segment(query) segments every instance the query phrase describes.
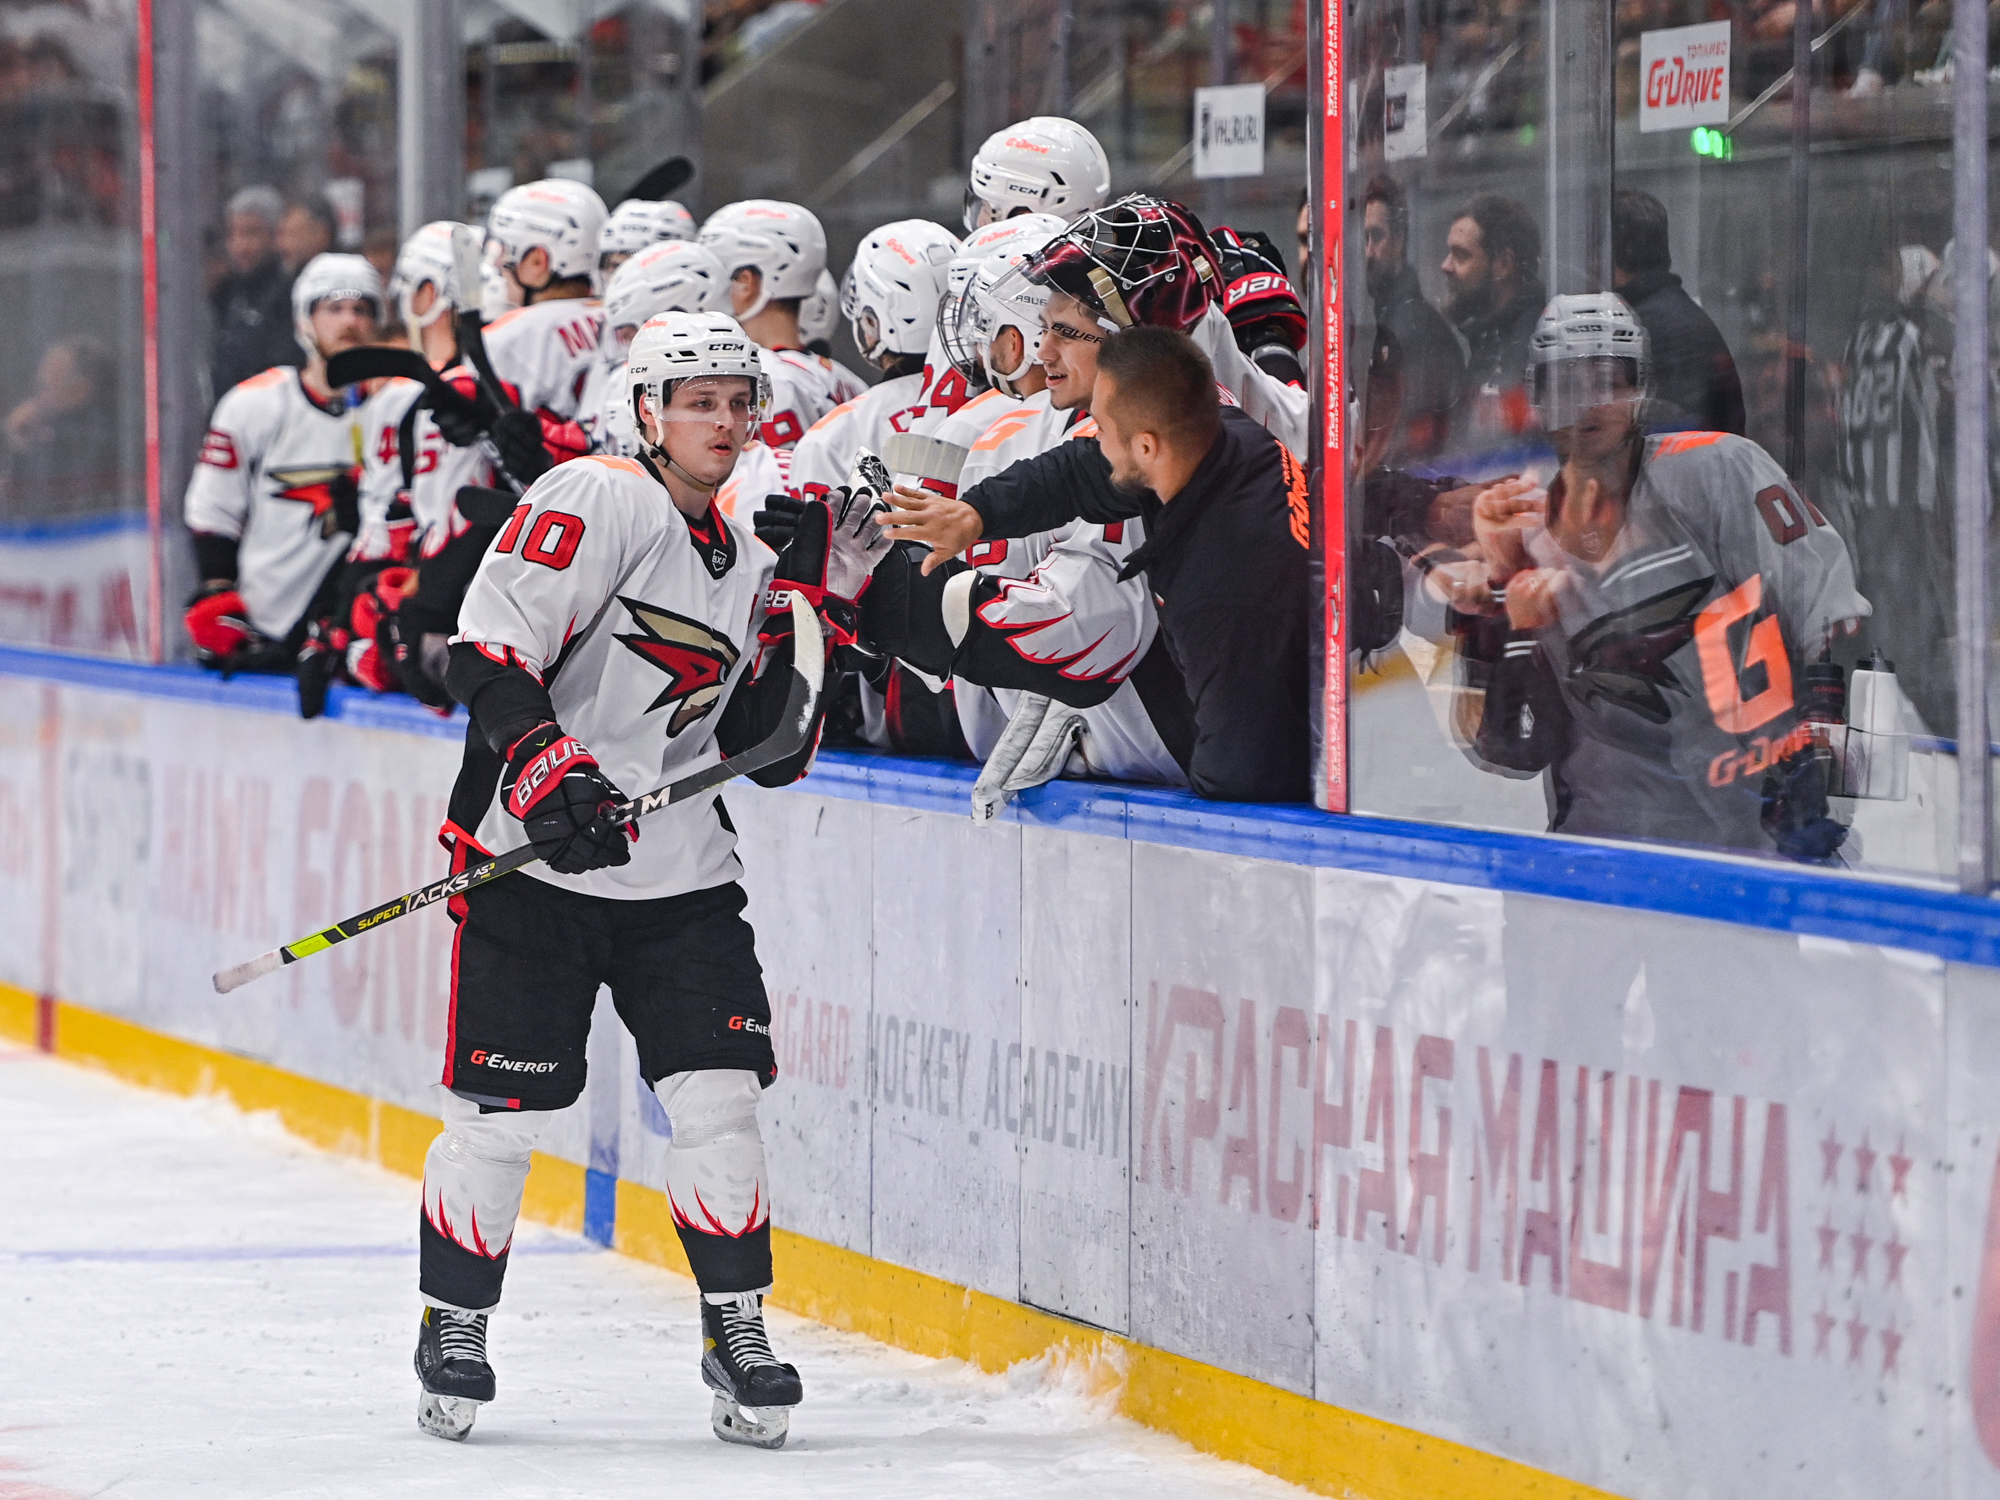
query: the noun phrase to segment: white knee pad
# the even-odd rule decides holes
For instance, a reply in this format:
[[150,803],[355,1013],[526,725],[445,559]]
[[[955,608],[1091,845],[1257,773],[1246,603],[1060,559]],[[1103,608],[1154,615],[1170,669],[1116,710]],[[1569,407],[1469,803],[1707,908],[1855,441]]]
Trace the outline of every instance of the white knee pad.
[[498,1111],[482,1114],[478,1105],[448,1093],[443,1108],[444,1131],[434,1140],[427,1154],[423,1186],[423,1212],[434,1230],[469,1252],[498,1262],[511,1245],[533,1149],[553,1115],[545,1111]]
[[768,1222],[769,1200],[764,1149],[756,1110],[763,1091],[759,1076],[751,1070],[703,1070],[670,1075],[655,1087],[673,1130],[666,1154],[666,1188],[677,1225],[699,1232],[739,1238]]

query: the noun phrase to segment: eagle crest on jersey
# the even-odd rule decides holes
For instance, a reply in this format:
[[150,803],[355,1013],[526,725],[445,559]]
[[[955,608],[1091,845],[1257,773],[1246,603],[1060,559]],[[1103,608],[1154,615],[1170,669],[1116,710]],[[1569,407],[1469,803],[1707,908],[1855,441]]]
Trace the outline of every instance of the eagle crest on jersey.
[[714,710],[741,653],[734,644],[697,621],[664,609],[620,596],[619,601],[628,611],[641,634],[614,636],[621,644],[669,676],[669,686],[646,708],[648,713],[669,705],[674,705],[666,730],[670,739]]
[[269,477],[276,486],[275,498],[309,504],[315,517],[321,521],[321,538],[330,538],[339,531],[336,498],[330,486],[349,470],[344,466],[312,466],[311,467],[269,470]]
[[1572,661],[1568,675],[1586,701],[1603,696],[1656,725],[1668,724],[1673,712],[1663,690],[1687,694],[1666,663],[1695,636],[1698,614],[1714,583],[1714,577],[1703,577],[1674,587],[1593,621],[1568,643]]

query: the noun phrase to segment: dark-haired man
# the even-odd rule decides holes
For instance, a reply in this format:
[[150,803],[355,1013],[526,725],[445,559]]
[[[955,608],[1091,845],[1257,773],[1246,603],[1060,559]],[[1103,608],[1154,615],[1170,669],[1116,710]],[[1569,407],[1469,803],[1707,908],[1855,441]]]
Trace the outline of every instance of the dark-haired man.
[[1422,457],[1437,452],[1447,437],[1451,413],[1459,398],[1465,367],[1464,355],[1443,316],[1425,298],[1416,272],[1407,259],[1410,214],[1407,196],[1393,179],[1381,175],[1369,181],[1364,198],[1364,248],[1366,281],[1378,326],[1391,331],[1401,358],[1401,422],[1393,451],[1400,456]]
[[1681,278],[1671,270],[1668,214],[1659,199],[1638,189],[1622,188],[1614,193],[1611,222],[1613,284],[1648,334],[1653,364],[1654,389],[1649,424],[1657,430],[1677,428],[1745,435],[1745,408],[1741,380],[1727,345],[1712,319],[1684,289]]
[[1470,201],[1455,217],[1448,231],[1447,252],[1441,266],[1449,290],[1446,311],[1468,345],[1465,394],[1478,434],[1491,437],[1521,434],[1533,424],[1523,381],[1529,343],[1547,297],[1541,279],[1542,234],[1534,220],[1518,202],[1497,194],[1483,194]]
[[1192,707],[1192,734],[1162,738],[1186,744],[1188,783],[1202,797],[1246,801],[1302,801],[1309,787],[1307,501],[1305,473],[1277,438],[1238,409],[1221,406],[1209,360],[1185,333],[1142,325],[1113,335],[1099,348],[1091,406],[1100,435],[1068,441],[973,486],[959,501],[895,497],[894,531],[933,550],[921,568],[900,548],[879,566],[864,602],[863,635],[926,672],[1030,691],[1082,708],[1105,700],[1120,679],[1075,680],[1066,669],[1072,658],[1048,639],[1060,622],[1038,622],[1033,653],[1016,649],[1004,610],[990,608],[1010,585],[950,559],[972,543],[1050,531],[1077,519],[1109,525],[1140,516],[1148,539],[1125,563],[1122,577],[1144,573],[1159,605],[1160,626]]

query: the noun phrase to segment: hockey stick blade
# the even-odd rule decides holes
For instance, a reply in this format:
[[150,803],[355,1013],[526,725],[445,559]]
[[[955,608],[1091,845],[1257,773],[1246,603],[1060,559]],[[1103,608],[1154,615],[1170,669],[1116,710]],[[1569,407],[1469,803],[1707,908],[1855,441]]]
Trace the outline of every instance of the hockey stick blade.
[[[793,677],[781,723],[765,740],[737,755],[610,809],[609,821],[618,827],[709,790],[737,776],[755,771],[799,753],[810,736],[823,678],[824,644],[815,613],[803,594],[794,590],[789,597],[794,623]],[[523,845],[370,909],[296,941],[213,975],[215,992],[226,994],[281,968],[393,920],[467,892],[537,860],[533,845]]]
[[444,383],[427,359],[412,349],[384,346],[369,346],[342,351],[327,362],[328,383],[336,388],[373,379],[404,378],[423,384],[427,389],[444,387]]
[[671,197],[694,176],[694,166],[688,158],[677,155],[664,160],[642,176],[625,195],[624,200],[660,201]]

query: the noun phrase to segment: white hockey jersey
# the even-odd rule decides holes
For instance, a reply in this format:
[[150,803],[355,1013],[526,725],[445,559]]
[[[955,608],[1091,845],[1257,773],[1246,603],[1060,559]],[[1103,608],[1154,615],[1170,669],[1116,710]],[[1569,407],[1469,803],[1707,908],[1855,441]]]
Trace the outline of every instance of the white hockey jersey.
[[1286,384],[1254,365],[1236,344],[1234,332],[1219,304],[1212,304],[1188,334],[1207,353],[1219,384],[1246,414],[1273,433],[1301,462],[1307,457],[1311,400],[1307,390]]
[[761,361],[772,386],[772,402],[759,431],[763,442],[771,448],[791,448],[825,415],[843,403],[856,399],[870,388],[834,360],[800,350],[759,348]]
[[880,455],[886,437],[896,431],[895,421],[906,416],[911,404],[920,402],[924,386],[924,376],[911,374],[885,380],[816,421],[793,449],[791,476],[794,492],[806,498],[820,497],[847,483],[856,453],[864,446]]
[[[1159,628],[1156,608],[1143,576],[1119,582],[1118,570],[1144,540],[1143,522],[1134,519],[1108,526],[1076,521],[1052,533],[982,542],[967,551],[966,559],[988,577],[1011,580],[981,611],[982,621],[1011,635],[1016,649],[1037,659],[1073,658],[1065,671],[1078,676],[1127,675],[1151,648]],[[1084,710],[1084,738],[1064,774],[1185,785],[1185,776],[1158,734],[1134,686],[1126,680],[1106,702]],[[1053,409],[1045,391],[1005,408],[971,446],[959,482],[961,493],[990,475],[1070,438],[1094,436],[1097,428],[1087,415]],[[958,679],[953,688],[961,729],[973,753],[984,762],[1023,696],[1016,690],[980,687]]]
[[601,353],[587,370],[576,419],[590,442],[592,451],[630,457],[639,452],[639,441],[631,404],[629,387],[623,378],[626,365],[623,348],[615,348]]
[[[603,312],[596,299],[557,299],[511,310],[485,326],[483,336],[489,359],[500,380],[516,389],[520,406],[529,411],[546,411],[560,419],[576,419],[592,365],[597,363]],[[426,413],[419,418],[420,445],[439,444],[439,461],[413,480],[411,498],[425,556],[433,554],[464,524],[453,503],[461,486],[494,486],[498,471],[490,445],[484,441],[462,449],[445,444]],[[470,365],[460,364],[446,374],[470,373]]]
[[[398,378],[383,382],[357,411],[361,451],[359,490],[360,527],[349,557],[355,561],[379,561],[395,555],[399,540],[392,532],[388,517],[391,507],[404,490],[401,436],[404,420],[425,389],[416,381]],[[413,470],[427,461],[433,468],[441,456],[443,440],[432,431],[432,447],[426,452],[414,429],[426,416],[420,412],[411,426],[412,447],[418,458]]]
[[732,473],[716,492],[716,504],[724,513],[740,520],[747,526],[753,524],[753,517],[769,495],[792,492],[790,476],[795,450],[775,449],[753,439],[739,455]]
[[[459,636],[495,656],[510,648],[530,670],[545,674],[563,660],[548,690],[560,725],[595,754],[605,775],[630,797],[721,760],[714,733],[729,696],[752,668],[765,591],[774,573],[776,557],[742,522],[723,515],[724,545],[702,545],[663,487],[632,459],[592,455],[555,467],[528,490],[525,505],[485,555],[461,609]],[[741,876],[734,835],[725,825],[715,797],[703,795],[648,816],[627,865],[566,877],[532,864],[523,873],[552,884],[616,899],[650,899],[721,885]],[[474,835],[487,850],[501,850],[522,842],[523,827],[502,809],[497,791]]]
[[357,464],[357,425],[342,396],[337,410],[319,404],[306,393],[299,370],[278,366],[243,381],[226,393],[216,407],[185,494],[184,517],[189,530],[235,539],[239,542],[237,586],[253,629],[267,638],[282,640],[297,626],[323,579],[349,547],[349,534],[336,528],[332,484]]

